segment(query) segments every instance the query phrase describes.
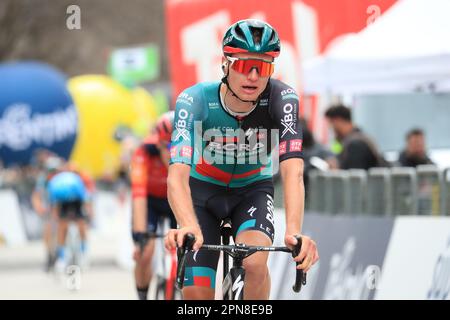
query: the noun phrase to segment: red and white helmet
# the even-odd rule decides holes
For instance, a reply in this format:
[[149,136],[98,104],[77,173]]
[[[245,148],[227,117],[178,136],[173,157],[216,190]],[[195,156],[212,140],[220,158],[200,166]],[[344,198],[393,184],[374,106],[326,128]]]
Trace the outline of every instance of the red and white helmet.
[[174,111],[168,111],[160,116],[157,121],[155,126],[154,131],[157,135],[159,141],[170,142],[173,129],[174,115]]

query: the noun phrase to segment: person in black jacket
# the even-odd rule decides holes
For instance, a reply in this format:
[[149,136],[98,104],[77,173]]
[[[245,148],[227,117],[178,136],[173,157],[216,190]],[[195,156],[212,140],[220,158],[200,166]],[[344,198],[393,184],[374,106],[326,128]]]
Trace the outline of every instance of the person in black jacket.
[[428,156],[427,156],[425,144],[425,136],[423,131],[419,128],[415,128],[410,130],[406,136],[406,140],[407,144],[404,150],[400,154],[398,161],[401,166],[410,167],[416,167],[417,165],[430,164],[434,164]]
[[336,105],[330,107],[325,114],[326,117],[333,128],[337,140],[342,144],[342,152],[338,155],[339,169],[364,169],[366,170],[373,167],[385,166],[386,163],[380,154],[374,142],[358,128],[353,123],[350,109],[342,105]]

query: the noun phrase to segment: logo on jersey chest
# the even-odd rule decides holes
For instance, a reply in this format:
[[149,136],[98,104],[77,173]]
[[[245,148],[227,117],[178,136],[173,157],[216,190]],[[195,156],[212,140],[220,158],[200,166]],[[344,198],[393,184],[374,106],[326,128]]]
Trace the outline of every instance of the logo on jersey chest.
[[210,151],[233,151],[244,152],[257,151],[266,147],[267,129],[249,128],[245,131],[241,129],[235,130],[230,130],[227,127],[226,135],[222,135],[220,130],[216,129],[210,134],[206,134],[207,139],[207,149]]
[[220,142],[213,141],[209,142],[208,147],[207,147],[209,151],[226,151],[224,152],[233,151],[231,152],[238,151],[238,152],[245,151],[243,152],[257,151],[263,149],[265,145],[262,143],[257,143],[252,145],[243,143],[242,144],[232,143],[226,143]]

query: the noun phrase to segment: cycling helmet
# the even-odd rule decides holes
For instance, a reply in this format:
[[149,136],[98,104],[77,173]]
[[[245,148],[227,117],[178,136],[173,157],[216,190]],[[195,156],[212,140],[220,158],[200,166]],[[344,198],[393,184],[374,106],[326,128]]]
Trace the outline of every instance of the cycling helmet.
[[244,20],[240,20],[229,27],[224,36],[222,46],[224,55],[230,55],[234,53],[244,52],[259,53],[267,54],[275,58],[279,56],[280,52],[280,40],[278,35],[274,28],[267,23],[260,20],[252,19],[248,19]]
[[162,141],[170,142],[173,129],[174,115],[174,111],[168,111],[160,116],[157,121],[155,127],[154,131],[158,136],[159,140]]

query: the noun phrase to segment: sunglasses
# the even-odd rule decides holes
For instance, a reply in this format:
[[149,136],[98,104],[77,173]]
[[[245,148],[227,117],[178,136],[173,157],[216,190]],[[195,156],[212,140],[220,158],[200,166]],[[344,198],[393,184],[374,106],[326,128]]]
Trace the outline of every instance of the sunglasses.
[[246,58],[226,57],[231,63],[230,65],[232,69],[240,73],[247,75],[255,68],[261,77],[268,77],[272,75],[274,71],[274,62],[265,60],[253,58]]

